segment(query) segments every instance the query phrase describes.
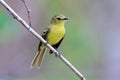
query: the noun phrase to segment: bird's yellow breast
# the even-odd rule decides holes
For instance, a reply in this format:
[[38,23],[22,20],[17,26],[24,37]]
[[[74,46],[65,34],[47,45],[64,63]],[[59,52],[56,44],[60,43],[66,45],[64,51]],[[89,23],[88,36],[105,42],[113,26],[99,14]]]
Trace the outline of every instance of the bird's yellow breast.
[[54,45],[60,41],[64,36],[65,34],[65,30],[64,25],[51,25],[50,28],[51,26],[50,31],[47,37],[47,41],[52,45]]

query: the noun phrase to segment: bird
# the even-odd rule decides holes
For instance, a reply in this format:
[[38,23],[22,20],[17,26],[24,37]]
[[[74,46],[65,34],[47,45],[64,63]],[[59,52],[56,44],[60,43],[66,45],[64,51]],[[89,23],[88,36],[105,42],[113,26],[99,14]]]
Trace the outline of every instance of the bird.
[[[50,25],[44,30],[42,34],[42,38],[46,40],[53,48],[57,49],[59,47],[65,36],[65,23],[68,19],[68,17],[66,17],[63,15],[55,15],[55,17],[54,15],[50,21]],[[42,63],[44,55],[46,51],[47,47],[44,45],[46,44],[44,44],[40,41],[38,48],[38,50],[36,54],[31,63],[31,68],[35,67],[35,66],[39,69]],[[54,52],[51,50],[48,52],[51,54]]]

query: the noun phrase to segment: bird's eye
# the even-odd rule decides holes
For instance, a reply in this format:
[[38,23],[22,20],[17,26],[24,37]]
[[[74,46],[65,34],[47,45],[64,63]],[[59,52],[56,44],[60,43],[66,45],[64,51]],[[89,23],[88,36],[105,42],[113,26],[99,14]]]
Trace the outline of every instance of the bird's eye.
[[57,18],[57,20],[61,20],[61,18]]

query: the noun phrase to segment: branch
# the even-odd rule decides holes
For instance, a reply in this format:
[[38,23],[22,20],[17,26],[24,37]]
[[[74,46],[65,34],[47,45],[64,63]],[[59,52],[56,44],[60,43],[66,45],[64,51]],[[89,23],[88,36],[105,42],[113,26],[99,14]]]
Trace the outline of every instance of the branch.
[[25,1],[23,0],[21,0],[23,3],[26,9],[28,17],[29,25],[30,26],[32,26],[31,22],[31,18],[30,13],[31,11],[28,7]]
[[63,54],[61,54],[49,44],[46,42],[48,41],[46,41],[36,32],[21,18],[8,4],[3,0],[0,0],[1,5],[5,7],[15,19],[19,22],[30,32],[36,37],[40,40],[51,50],[56,54],[54,55],[57,55],[69,68],[82,80],[86,80],[82,74],[68,61],[64,56],[61,55]]

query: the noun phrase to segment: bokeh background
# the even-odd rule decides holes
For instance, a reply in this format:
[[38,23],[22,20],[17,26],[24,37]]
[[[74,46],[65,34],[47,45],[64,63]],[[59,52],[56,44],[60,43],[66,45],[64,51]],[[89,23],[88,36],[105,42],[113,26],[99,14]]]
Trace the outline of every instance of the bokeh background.
[[[50,19],[53,15],[58,14],[63,14],[70,18],[70,19],[66,24],[66,36],[59,49],[68,60],[85,76],[87,80],[119,80],[120,76],[120,9],[119,0],[25,0],[28,6],[31,10],[31,14],[32,28],[40,34],[42,33],[42,32],[49,24]],[[53,55],[46,53],[41,69],[30,69],[30,64],[37,50],[38,45],[40,41],[29,32],[18,22],[14,19],[13,18],[5,8],[0,5],[0,80],[79,80],[79,78],[60,60]],[[22,0],[5,0],[24,20],[28,22],[27,14],[24,5],[21,1]]]

